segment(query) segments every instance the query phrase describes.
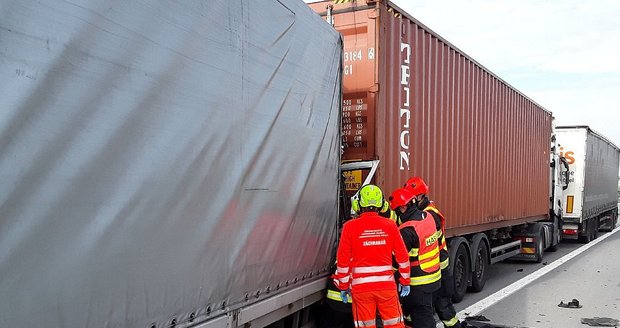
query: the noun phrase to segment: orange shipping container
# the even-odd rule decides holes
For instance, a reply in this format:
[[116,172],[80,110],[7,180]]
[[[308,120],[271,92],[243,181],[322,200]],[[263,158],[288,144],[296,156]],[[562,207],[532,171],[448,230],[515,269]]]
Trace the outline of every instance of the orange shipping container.
[[[355,1],[327,1],[309,4],[314,10],[327,18],[327,8],[330,7],[334,26],[344,36],[343,125],[344,160],[381,160],[374,181],[388,193],[400,186],[411,176],[420,175],[430,184],[430,196],[447,217],[449,237],[548,218],[550,189],[549,172],[550,146],[552,130],[552,114],[521,93],[392,3],[359,0]],[[355,188],[361,184],[361,174],[347,176],[347,188]]]

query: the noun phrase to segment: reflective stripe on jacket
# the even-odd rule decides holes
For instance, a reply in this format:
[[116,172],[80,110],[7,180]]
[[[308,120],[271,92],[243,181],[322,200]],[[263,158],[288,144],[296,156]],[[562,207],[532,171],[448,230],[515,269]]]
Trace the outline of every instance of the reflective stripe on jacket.
[[[341,294],[341,293],[342,292],[330,289],[329,289],[328,288],[326,297],[329,299],[340,302],[343,302]],[[352,303],[352,298],[348,296],[347,303]]]
[[410,282],[410,267],[406,248],[395,223],[380,216],[375,212],[367,212],[361,214],[359,218],[348,221],[344,225],[337,253],[337,270],[333,280],[339,290],[351,289],[355,291],[395,290],[396,286],[392,270],[392,254],[396,259],[399,265],[400,283],[407,286]]
[[326,303],[328,307],[332,310],[345,313],[352,313],[352,297],[348,297],[347,303],[343,303],[341,295],[341,292],[334,283],[333,280],[330,279],[328,283],[326,294]]
[[441,212],[436,208],[435,204],[431,202],[424,210],[425,211],[434,213],[440,218],[441,226],[441,230],[437,232],[437,236],[439,245],[440,253],[440,262],[441,271],[449,267],[449,255],[446,241],[445,236],[445,218]]

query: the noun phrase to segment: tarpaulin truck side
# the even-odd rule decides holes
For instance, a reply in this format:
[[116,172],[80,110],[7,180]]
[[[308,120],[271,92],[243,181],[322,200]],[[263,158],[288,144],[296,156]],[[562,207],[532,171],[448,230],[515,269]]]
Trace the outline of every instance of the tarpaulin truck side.
[[[447,235],[451,238],[451,261],[456,269],[457,292],[461,298],[468,284],[477,291],[485,284],[487,264],[517,254],[541,261],[543,249],[555,245],[559,240],[559,230],[556,223],[560,208],[556,200],[559,163],[557,155],[552,152],[553,117],[550,113],[408,14],[388,1],[324,1],[309,5],[333,25],[344,37],[343,126],[344,159],[348,161],[380,161],[374,181],[389,193],[415,174],[423,177],[431,187],[430,196],[447,218]],[[361,185],[368,171],[349,172],[346,178],[348,192],[353,193]]]
[[618,214],[618,192],[617,187],[620,149],[605,137],[586,126],[559,126],[557,130],[557,138],[562,156],[569,162],[569,173],[570,187],[562,192],[565,202],[563,232],[566,239],[579,239],[584,242],[588,242],[596,237],[600,226],[610,230],[616,225]]
[[0,1],[0,296],[0,327],[182,327],[199,324],[203,327],[263,326],[320,300],[337,234],[340,151],[341,36],[299,0],[242,0],[184,1]]

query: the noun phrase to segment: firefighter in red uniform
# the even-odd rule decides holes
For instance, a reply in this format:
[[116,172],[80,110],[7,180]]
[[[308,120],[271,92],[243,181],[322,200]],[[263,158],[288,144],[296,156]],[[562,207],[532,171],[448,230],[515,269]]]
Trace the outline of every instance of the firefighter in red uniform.
[[408,319],[406,323],[414,328],[435,328],[434,310],[432,301],[434,292],[440,289],[441,281],[439,250],[437,238],[437,232],[440,228],[440,222],[436,221],[434,217],[427,213],[418,209],[415,203],[415,197],[412,192],[405,188],[394,190],[390,199],[392,209],[397,209],[400,232],[408,251],[411,268],[411,294],[403,299],[403,311]]
[[445,238],[445,219],[443,215],[436,207],[434,203],[428,199],[429,188],[425,181],[419,177],[413,177],[406,182],[405,188],[410,190],[416,198],[416,205],[418,210],[422,210],[433,216],[435,220],[440,222],[442,228],[438,230],[438,238],[440,253],[441,283],[441,288],[433,294],[433,305],[438,316],[443,323],[445,327],[454,328],[460,328],[461,324],[456,316],[456,312],[451,300],[454,292],[454,286],[453,277],[449,267],[449,255],[447,245]]
[[[354,324],[352,314],[352,299],[349,297],[347,302],[343,302],[340,291],[330,278],[326,291],[326,298],[324,302],[325,308],[323,308],[322,314],[318,324],[320,328],[353,328]],[[395,212],[390,209],[388,200],[384,200],[382,208],[379,211],[379,215],[396,222],[397,217]],[[356,214],[357,217],[360,213],[359,202],[352,202],[352,209]]]
[[397,288],[392,270],[392,255],[396,258],[399,267],[398,271],[400,275],[399,282],[400,296],[406,296],[409,292],[409,263],[406,249],[395,223],[382,217],[377,214],[384,202],[382,191],[376,186],[367,184],[360,189],[359,194],[358,206],[361,212],[359,218],[349,221],[344,224],[337,253],[337,269],[334,282],[340,290],[343,302],[347,302],[352,295],[353,305],[353,315],[356,327],[376,327],[376,315],[378,310],[385,328],[404,327],[402,313],[398,297]]

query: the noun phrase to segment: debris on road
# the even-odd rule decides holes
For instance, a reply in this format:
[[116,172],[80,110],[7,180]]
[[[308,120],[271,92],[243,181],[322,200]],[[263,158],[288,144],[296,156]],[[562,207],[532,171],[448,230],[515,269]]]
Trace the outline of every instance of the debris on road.
[[571,308],[582,308],[582,306],[577,299],[571,299],[573,300],[565,304],[563,300],[558,304],[558,307]]
[[480,321],[489,322],[490,320],[484,316],[482,315],[478,315],[476,316],[469,316],[464,319],[467,321]]
[[462,327],[465,328],[528,328],[526,327],[520,327],[510,326],[498,324],[491,323],[490,321],[481,321],[464,319],[466,320],[462,322]]
[[601,327],[616,327],[620,325],[620,321],[617,319],[610,318],[606,317],[595,317],[593,318],[581,318],[581,322],[582,324],[586,324],[590,326]]

